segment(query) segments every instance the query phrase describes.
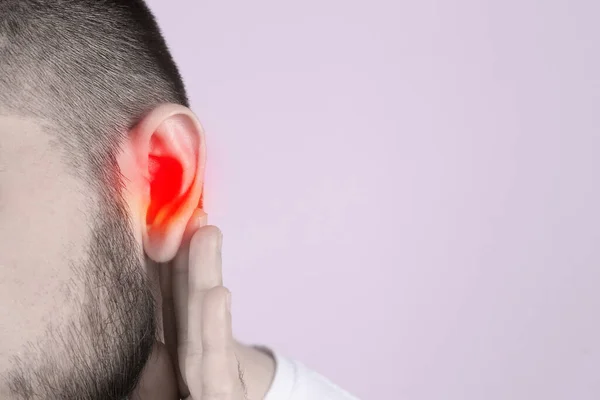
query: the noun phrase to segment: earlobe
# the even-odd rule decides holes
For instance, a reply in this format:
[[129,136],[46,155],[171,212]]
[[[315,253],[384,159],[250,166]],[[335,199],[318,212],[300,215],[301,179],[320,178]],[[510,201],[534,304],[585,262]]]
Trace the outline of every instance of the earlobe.
[[139,222],[142,226],[142,237],[144,249],[147,255],[156,262],[167,262],[173,258],[180,246],[187,223],[200,201],[202,194],[205,158],[204,133],[200,124],[189,108],[173,104],[159,106],[149,113],[132,132],[131,144],[137,160],[138,176],[141,180],[139,198],[141,203],[139,208],[141,213]]

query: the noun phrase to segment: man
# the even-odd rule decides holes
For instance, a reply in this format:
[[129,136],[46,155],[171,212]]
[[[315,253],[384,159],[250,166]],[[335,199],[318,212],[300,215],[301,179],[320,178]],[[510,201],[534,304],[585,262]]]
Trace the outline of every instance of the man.
[[352,399],[350,395],[303,366],[262,349],[243,345],[232,339],[228,291],[222,286],[219,229],[208,224],[201,208],[206,151],[204,132],[189,106],[181,79],[151,13],[142,0],[0,0],[0,399],[84,399],[88,400],[157,399],[306,399]]

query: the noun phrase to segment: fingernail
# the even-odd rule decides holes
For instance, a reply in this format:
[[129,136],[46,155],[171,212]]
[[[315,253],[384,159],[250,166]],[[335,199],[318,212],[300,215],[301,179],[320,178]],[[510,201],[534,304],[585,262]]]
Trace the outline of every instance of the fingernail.
[[228,292],[227,297],[227,308],[230,313],[231,311],[231,292]]
[[222,232],[220,231],[219,231],[218,248],[220,252],[222,250],[223,236]]
[[208,221],[208,214],[202,210],[199,210],[197,214],[197,218],[199,227],[202,227],[207,225]]

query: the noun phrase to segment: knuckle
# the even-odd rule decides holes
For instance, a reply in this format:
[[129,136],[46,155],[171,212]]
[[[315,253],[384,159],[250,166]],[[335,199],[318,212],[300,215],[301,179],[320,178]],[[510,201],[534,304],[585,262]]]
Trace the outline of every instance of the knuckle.
[[230,291],[227,287],[221,285],[217,286],[216,286],[209,291],[208,296],[213,297],[217,300],[219,301],[226,298],[230,292]]
[[203,358],[205,353],[205,349],[191,349],[187,351],[186,357],[188,361],[192,363],[196,363],[201,362]]

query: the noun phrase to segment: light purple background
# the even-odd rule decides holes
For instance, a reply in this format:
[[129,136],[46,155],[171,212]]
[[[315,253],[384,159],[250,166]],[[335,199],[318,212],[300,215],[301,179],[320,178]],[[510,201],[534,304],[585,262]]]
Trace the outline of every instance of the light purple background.
[[600,399],[600,56],[600,1],[499,0],[495,1],[359,1],[325,0],[283,1],[152,0],[148,2],[155,12],[186,81],[194,109],[207,129],[208,159],[206,207],[211,221],[223,229],[225,282],[233,292],[235,331],[241,340],[268,345],[307,364],[363,399],[545,399]]

